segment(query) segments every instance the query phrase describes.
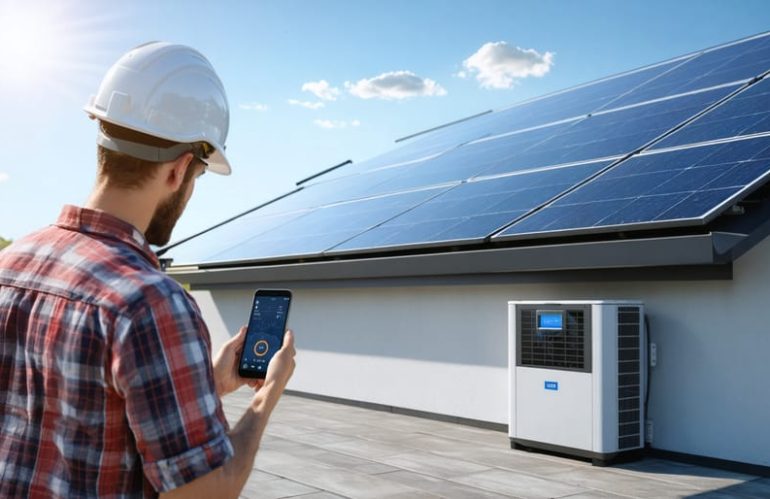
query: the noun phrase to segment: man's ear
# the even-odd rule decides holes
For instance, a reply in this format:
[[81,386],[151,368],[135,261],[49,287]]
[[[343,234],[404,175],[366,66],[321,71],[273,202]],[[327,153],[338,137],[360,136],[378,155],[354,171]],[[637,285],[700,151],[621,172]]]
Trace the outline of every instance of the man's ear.
[[181,155],[175,160],[169,163],[170,168],[167,170],[166,179],[165,178],[166,184],[173,192],[177,192],[183,183],[187,169],[193,160],[194,156],[190,151]]

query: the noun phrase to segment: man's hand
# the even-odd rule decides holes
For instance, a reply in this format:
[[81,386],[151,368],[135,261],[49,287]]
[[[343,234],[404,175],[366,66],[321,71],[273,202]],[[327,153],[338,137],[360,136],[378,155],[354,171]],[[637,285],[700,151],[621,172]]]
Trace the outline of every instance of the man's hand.
[[215,357],[213,364],[214,375],[217,393],[221,397],[236,390],[246,383],[253,388],[259,388],[264,384],[264,380],[260,379],[250,379],[239,376],[238,371],[238,363],[243,346],[247,328],[245,326],[240,329],[238,333],[225,343]]
[[283,344],[281,348],[270,361],[266,375],[265,385],[269,384],[282,393],[293,373],[295,368],[295,358],[296,352],[294,342],[294,336],[293,331],[287,330],[283,340]]

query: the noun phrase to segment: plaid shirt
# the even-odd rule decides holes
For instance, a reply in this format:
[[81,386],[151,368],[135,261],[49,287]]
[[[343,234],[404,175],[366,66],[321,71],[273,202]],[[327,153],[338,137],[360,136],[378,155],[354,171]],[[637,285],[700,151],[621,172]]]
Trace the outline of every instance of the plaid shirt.
[[223,465],[233,454],[228,427],[214,383],[209,335],[196,304],[180,285],[158,270],[158,262],[141,233],[131,225],[105,213],[66,206],[56,224],[27,237],[0,251],[0,497],[150,496],[176,488]]

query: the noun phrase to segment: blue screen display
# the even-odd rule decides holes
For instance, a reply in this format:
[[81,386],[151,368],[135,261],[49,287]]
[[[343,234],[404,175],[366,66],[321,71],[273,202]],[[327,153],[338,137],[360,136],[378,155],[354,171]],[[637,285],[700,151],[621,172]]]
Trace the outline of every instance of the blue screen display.
[[537,318],[538,316],[538,329],[563,330],[563,314],[560,312],[539,312]]
[[269,362],[273,355],[281,348],[285,331],[290,298],[285,296],[256,296],[249,323],[240,366],[241,370],[250,370],[260,373],[265,373]]

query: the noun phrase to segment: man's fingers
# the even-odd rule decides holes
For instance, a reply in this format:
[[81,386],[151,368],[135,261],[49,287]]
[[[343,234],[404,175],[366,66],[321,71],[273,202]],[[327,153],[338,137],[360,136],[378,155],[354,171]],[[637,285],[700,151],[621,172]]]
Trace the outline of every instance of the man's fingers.
[[289,350],[294,350],[294,335],[292,330],[287,330],[284,337],[283,347],[282,348]]
[[235,343],[242,343],[247,330],[247,326],[242,326],[239,330],[229,341],[227,342],[232,344]]

